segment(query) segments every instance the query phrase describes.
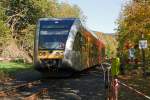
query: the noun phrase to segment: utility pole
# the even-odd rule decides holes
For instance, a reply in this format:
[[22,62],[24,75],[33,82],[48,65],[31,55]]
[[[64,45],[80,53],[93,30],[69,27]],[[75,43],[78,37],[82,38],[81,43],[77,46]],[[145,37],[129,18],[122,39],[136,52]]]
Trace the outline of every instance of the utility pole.
[[[141,45],[142,58],[142,66],[143,72],[143,76],[146,77],[145,64],[145,51],[143,47]],[[144,40],[144,34],[142,32],[142,40]]]
[[[146,48],[141,48],[142,54],[142,61],[143,73],[144,79],[146,77],[146,73],[145,62],[145,50],[144,49]],[[146,0],[144,0],[145,12],[146,10]],[[144,40],[144,34],[142,32],[142,40]]]

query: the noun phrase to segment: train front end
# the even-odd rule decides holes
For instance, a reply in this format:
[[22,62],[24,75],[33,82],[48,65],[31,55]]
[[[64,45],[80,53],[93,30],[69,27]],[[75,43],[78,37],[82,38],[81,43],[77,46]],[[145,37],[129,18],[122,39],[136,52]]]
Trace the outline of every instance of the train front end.
[[40,19],[37,26],[37,30],[35,38],[34,51],[34,61],[35,69],[41,72],[45,72],[43,73],[50,72],[58,72],[64,68],[62,60],[64,59],[64,54],[65,50],[66,42],[67,41],[70,30],[71,27],[74,21],[75,20],[69,20],[53,19],[49,19],[43,18],[45,19]]

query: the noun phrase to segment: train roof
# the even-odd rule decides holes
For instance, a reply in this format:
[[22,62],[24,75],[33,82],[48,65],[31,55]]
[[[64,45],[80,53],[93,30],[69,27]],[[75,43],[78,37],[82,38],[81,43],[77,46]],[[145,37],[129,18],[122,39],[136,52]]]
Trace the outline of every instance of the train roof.
[[73,21],[77,20],[80,21],[81,25],[81,27],[82,27],[87,31],[90,33],[91,33],[91,34],[94,38],[99,39],[99,38],[96,34],[96,32],[91,30],[87,27],[84,25],[83,24],[80,20],[79,18],[40,18],[39,21],[48,21],[52,20],[50,21],[55,20],[62,20],[66,21],[64,20],[69,21],[67,20]]
[[39,18],[39,21],[43,21],[46,20],[44,21],[51,20],[79,20],[79,18]]
[[91,33],[92,36],[98,40],[99,38],[96,33],[96,32],[91,30],[87,27],[82,25],[83,28],[84,26],[84,29],[90,33]]
[[89,32],[97,39],[99,39],[95,32],[91,31]]

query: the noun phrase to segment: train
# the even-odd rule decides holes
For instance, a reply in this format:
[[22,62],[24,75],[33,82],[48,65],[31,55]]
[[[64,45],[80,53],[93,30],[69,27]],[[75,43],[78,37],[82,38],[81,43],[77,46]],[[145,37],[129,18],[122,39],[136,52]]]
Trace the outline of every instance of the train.
[[67,73],[71,74],[74,72],[79,72],[89,68],[100,64],[102,60],[105,55],[105,46],[103,41],[97,36],[95,32],[91,31],[86,27],[84,26],[79,18],[40,18],[38,21],[36,31],[34,42],[34,68],[39,71],[43,73],[48,73],[48,75],[54,74]]

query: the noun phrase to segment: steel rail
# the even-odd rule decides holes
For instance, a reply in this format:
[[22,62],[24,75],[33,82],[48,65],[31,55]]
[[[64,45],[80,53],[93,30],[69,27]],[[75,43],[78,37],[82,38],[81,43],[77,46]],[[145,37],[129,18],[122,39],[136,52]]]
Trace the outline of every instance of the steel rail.
[[146,95],[138,90],[130,86],[129,86],[122,82],[118,81],[118,83],[126,87],[131,90],[132,90],[138,94],[150,100],[150,96]]
[[30,82],[14,85],[16,86],[14,86],[13,85],[11,89],[1,90],[0,93],[0,97],[8,96],[10,93],[11,92],[12,92],[17,89],[23,87],[27,86],[30,87],[34,85],[41,84],[41,80],[36,81]]
[[38,91],[24,98],[23,100],[38,100],[38,98],[44,94],[47,94],[48,92],[48,88],[43,88]]

